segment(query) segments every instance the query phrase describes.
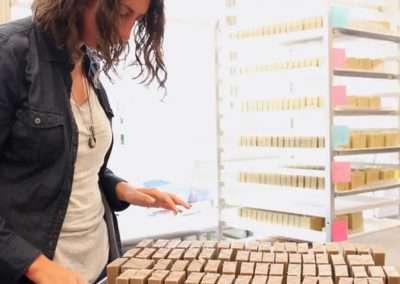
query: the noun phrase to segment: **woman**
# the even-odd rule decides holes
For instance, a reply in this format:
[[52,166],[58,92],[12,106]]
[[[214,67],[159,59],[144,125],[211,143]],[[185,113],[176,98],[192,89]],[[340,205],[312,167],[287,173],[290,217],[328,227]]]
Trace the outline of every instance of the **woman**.
[[93,283],[100,277],[108,261],[119,256],[120,245],[114,212],[127,208],[129,204],[165,208],[177,213],[177,205],[189,208],[187,204],[174,195],[152,189],[135,188],[113,174],[106,166],[112,147],[111,119],[113,115],[103,88],[96,78],[100,70],[97,61],[101,60],[104,72],[111,71],[126,49],[128,39],[133,31],[135,40],[135,61],[145,82],[149,83],[155,80],[164,88],[167,75],[162,55],[162,43],[164,31],[164,5],[162,0],[33,0],[33,18],[25,19],[0,26],[0,283],[76,284]]

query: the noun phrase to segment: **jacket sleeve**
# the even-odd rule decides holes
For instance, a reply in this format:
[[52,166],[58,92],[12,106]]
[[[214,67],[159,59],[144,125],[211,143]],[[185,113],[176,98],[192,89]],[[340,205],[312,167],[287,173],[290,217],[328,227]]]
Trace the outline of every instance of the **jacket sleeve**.
[[[14,283],[23,276],[28,268],[41,253],[39,250],[16,234],[12,229],[12,224],[7,224],[7,222],[0,213],[0,283]],[[17,66],[14,54],[11,50],[11,45],[0,34],[0,157],[9,136],[15,110],[15,106],[17,99]],[[0,197],[7,194],[7,189],[0,185]],[[7,210],[7,208],[2,208],[2,210]]]
[[116,188],[117,184],[121,182],[125,182],[125,180],[117,176],[109,169],[105,167],[104,168],[100,173],[99,179],[100,185],[112,210],[115,211],[120,211],[124,210],[129,207],[129,203],[122,201],[119,200],[116,193]]

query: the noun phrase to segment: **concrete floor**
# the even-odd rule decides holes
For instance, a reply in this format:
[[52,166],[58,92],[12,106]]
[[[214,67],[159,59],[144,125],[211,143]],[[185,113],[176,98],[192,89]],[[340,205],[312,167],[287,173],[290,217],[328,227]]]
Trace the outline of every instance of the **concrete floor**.
[[353,243],[360,243],[368,245],[379,245],[385,248],[386,254],[386,264],[395,266],[400,270],[400,227],[396,228],[371,234],[353,239],[350,241]]

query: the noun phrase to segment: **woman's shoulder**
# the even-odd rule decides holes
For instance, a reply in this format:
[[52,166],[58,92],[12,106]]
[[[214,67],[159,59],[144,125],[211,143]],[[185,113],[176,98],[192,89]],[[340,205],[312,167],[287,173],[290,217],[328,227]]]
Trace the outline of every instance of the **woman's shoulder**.
[[0,25],[0,52],[5,53],[20,54],[20,52],[29,48],[29,35],[33,27],[33,22],[31,17],[27,17],[29,18],[24,18],[19,20],[10,22],[2,25]]

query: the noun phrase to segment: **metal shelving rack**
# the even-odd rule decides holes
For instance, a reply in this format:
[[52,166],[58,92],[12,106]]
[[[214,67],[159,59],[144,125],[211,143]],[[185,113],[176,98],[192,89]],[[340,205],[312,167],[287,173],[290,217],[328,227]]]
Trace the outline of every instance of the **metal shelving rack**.
[[[390,116],[398,117],[400,126],[400,105],[394,110],[355,110],[334,108],[331,102],[333,81],[335,77],[348,77],[399,81],[400,92],[400,68],[398,73],[373,72],[358,70],[334,69],[331,59],[333,46],[336,40],[344,41],[356,38],[400,44],[400,35],[367,31],[349,28],[332,27],[330,9],[332,3],[328,3],[324,12],[322,29],[284,34],[272,36],[268,41],[284,46],[315,42],[321,42],[325,61],[320,69],[323,73],[324,87],[323,92],[327,98],[323,110],[325,122],[324,128],[325,149],[277,148],[244,149],[227,142],[228,131],[224,128],[226,121],[241,112],[232,113],[238,94],[237,87],[238,69],[221,55],[232,47],[236,52],[240,48],[235,40],[229,39],[225,32],[226,26],[218,28],[220,35],[217,48],[217,64],[218,68],[217,89],[218,179],[219,191],[218,195],[219,207],[219,238],[223,237],[224,228],[233,227],[253,231],[260,236],[269,235],[309,241],[326,242],[332,241],[332,225],[337,215],[351,213],[394,205],[400,206],[400,198],[367,196],[362,194],[396,189],[400,189],[400,179],[361,188],[346,192],[336,192],[332,177],[332,163],[338,158],[365,155],[378,155],[398,152],[400,162],[400,147],[365,149],[335,149],[332,142],[334,121],[336,117]],[[255,161],[273,163],[282,159],[290,160],[299,153],[322,156],[324,170],[316,174],[311,171],[304,171],[308,174],[325,177],[325,189],[320,191],[300,190],[262,184],[241,184],[228,177],[230,165],[244,164]],[[325,218],[325,231],[317,231],[301,228],[281,226],[238,217],[234,207],[248,207],[279,212],[321,217]],[[371,226],[365,232],[352,234],[350,238],[377,231],[400,226],[400,222],[396,220],[378,219],[371,218],[365,221],[365,227]],[[400,96],[397,90],[393,93],[381,93],[382,97],[388,96],[397,98],[400,104]],[[236,20],[232,13],[226,19],[232,26]],[[241,123],[239,118],[235,123]],[[248,40],[253,44],[257,42]]]

